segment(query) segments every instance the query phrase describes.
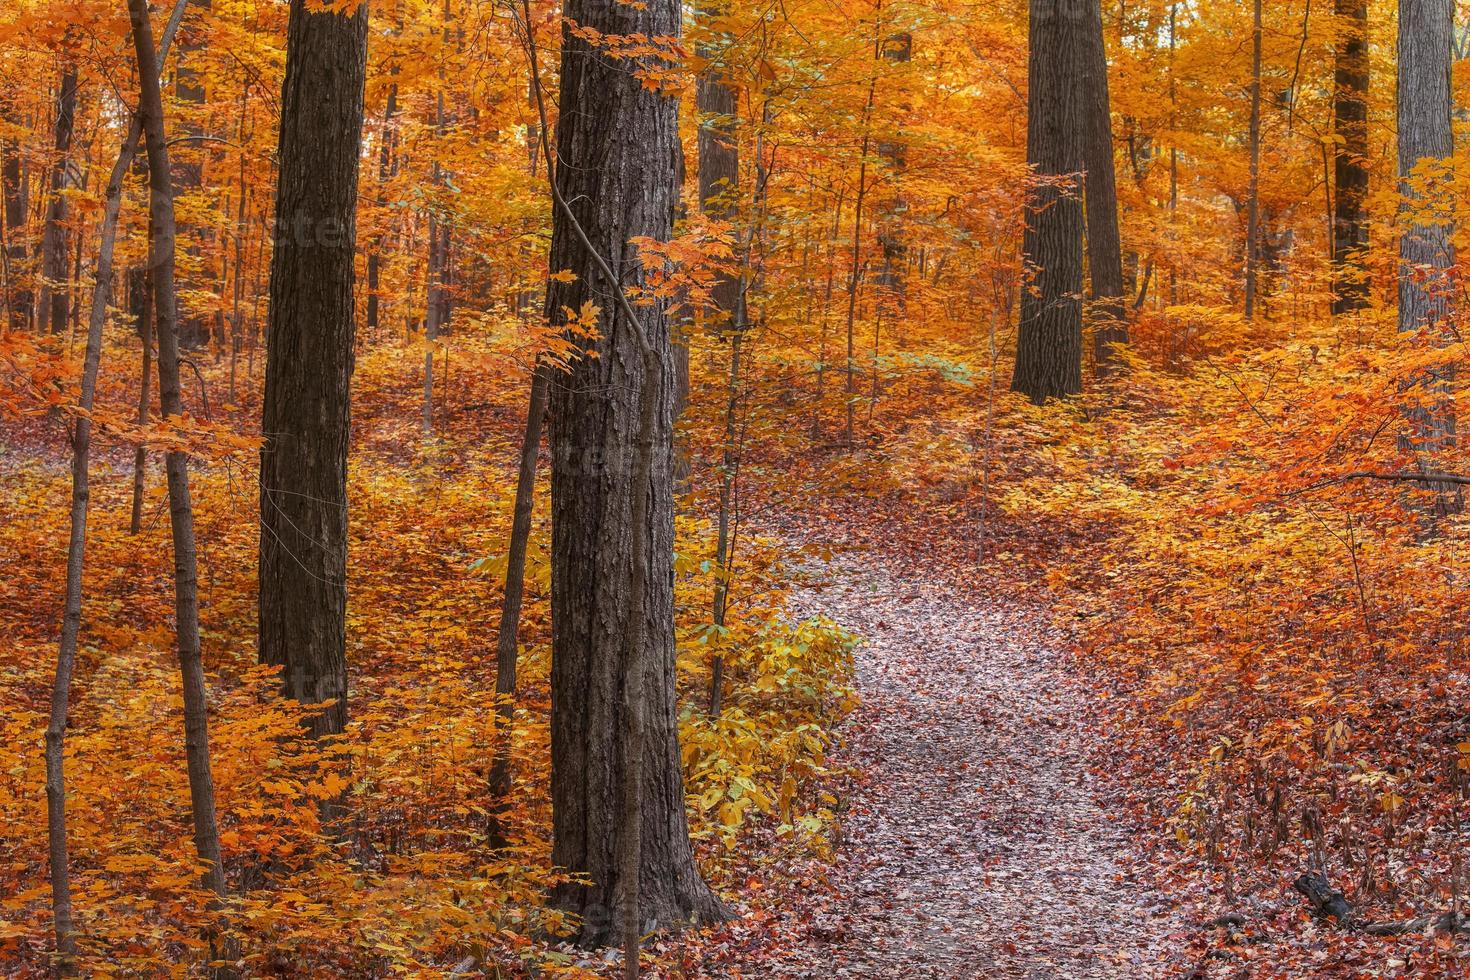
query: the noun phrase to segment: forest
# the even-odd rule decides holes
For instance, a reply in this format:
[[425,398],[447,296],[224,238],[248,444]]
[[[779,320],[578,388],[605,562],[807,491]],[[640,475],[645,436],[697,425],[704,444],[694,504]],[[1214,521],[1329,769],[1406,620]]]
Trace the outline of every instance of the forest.
[[0,976],[22,977],[864,978],[1066,980],[1470,977],[1470,633],[1461,586],[1470,587],[1470,455],[1456,435],[1470,305],[1470,3],[1419,0],[11,0],[0,13]]

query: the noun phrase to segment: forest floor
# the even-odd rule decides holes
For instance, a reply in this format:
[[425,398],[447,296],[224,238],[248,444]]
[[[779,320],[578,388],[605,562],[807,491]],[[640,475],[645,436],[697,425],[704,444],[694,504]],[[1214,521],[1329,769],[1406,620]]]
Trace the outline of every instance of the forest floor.
[[863,637],[856,669],[862,704],[844,728],[845,747],[840,762],[859,774],[847,791],[832,894],[812,916],[797,949],[782,951],[779,976],[794,978],[1050,978],[1073,980],[1185,976],[1197,965],[1197,931],[1170,897],[1149,882],[1146,859],[1131,844],[1128,820],[1105,804],[1103,750],[1089,730],[1048,613],[985,593],[977,582],[962,590],[882,551],[857,549],[837,555],[827,569],[792,597],[794,614],[828,616]]

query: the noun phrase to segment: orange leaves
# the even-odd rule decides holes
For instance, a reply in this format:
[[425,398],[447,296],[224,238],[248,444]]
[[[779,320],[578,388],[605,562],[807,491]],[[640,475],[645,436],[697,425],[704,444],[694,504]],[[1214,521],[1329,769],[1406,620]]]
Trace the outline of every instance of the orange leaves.
[[[568,33],[613,59],[638,62],[635,72],[645,90],[675,96],[689,82],[688,55],[677,36],[659,36],[636,32],[622,35],[606,34],[590,27],[578,24],[568,18],[562,18]],[[625,5],[641,10],[647,7],[643,4],[629,4],[622,0]]]

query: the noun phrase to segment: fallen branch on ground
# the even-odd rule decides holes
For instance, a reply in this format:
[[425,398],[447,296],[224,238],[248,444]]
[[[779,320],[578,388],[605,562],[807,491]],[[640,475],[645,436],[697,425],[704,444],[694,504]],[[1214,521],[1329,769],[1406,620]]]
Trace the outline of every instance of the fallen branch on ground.
[[1318,919],[1331,919],[1342,929],[1377,936],[1397,936],[1428,932],[1448,934],[1470,934],[1470,917],[1458,912],[1449,912],[1394,922],[1362,922],[1355,917],[1353,908],[1341,891],[1333,888],[1324,874],[1314,872],[1301,874],[1294,882],[1294,888],[1306,898]]

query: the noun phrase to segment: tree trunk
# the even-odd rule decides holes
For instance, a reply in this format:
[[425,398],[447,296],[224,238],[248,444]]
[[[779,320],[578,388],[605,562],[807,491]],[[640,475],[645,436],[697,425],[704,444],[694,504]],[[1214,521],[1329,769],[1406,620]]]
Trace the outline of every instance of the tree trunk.
[[[893,195],[883,202],[878,220],[878,240],[884,257],[877,279],[877,285],[897,300],[901,307],[904,300],[906,284],[905,267],[908,260],[908,247],[903,226],[907,205],[901,193],[900,182],[907,163],[908,144],[902,140],[890,139],[879,143],[879,154],[889,166],[893,188]],[[908,64],[912,59],[914,40],[910,33],[897,33],[886,38],[882,45],[882,54],[885,60],[897,64]],[[878,380],[877,362],[878,352],[875,337],[873,386],[876,394]],[[880,293],[879,310],[876,319],[881,318],[882,298]],[[904,105],[906,111],[912,107]]]
[[[1450,82],[1454,0],[1403,0],[1400,6],[1397,113],[1398,117],[1398,167],[1406,213],[1401,221],[1398,327],[1406,335],[1425,331],[1431,344],[1446,345],[1451,339],[1445,322],[1450,312],[1450,271],[1454,263],[1453,228],[1445,222],[1412,211],[1423,204],[1409,180],[1418,166],[1431,161],[1447,160],[1454,152]],[[1449,379],[1448,367],[1422,381],[1430,403],[1410,410],[1409,449],[1431,457],[1453,444],[1456,424],[1451,402],[1431,393],[1443,391]],[[1461,498],[1455,487],[1436,484],[1436,513],[1459,511]]]
[[1087,258],[1091,279],[1092,316],[1096,362],[1099,377],[1108,374],[1114,361],[1113,346],[1127,343],[1128,333],[1124,304],[1124,285],[1107,62],[1100,0],[1088,0],[1087,24],[1081,38],[1083,49],[1079,83],[1084,115],[1083,160],[1086,170],[1086,226]]
[[[33,300],[30,289],[22,284],[30,253],[25,233],[28,204],[26,197],[20,146],[17,140],[9,137],[0,147],[4,159],[0,163],[0,182],[3,186],[5,231],[4,250],[8,323],[11,329],[22,330],[30,328]],[[6,122],[12,124],[16,122],[12,105],[8,100],[4,103]]]
[[[180,51],[175,73],[175,94],[180,104],[189,110],[180,128],[185,137],[197,138],[204,135],[204,129],[197,120],[197,115],[206,98],[204,78],[195,60],[206,50],[207,41],[202,34],[190,31],[180,41]],[[205,150],[201,140],[187,138],[182,144],[183,151],[174,159],[173,184],[176,198],[198,191],[203,183],[204,172],[203,163]],[[185,348],[192,349],[204,346],[208,342],[210,333],[207,318],[191,314],[190,310],[180,310],[180,342]],[[212,0],[188,0],[197,13],[192,22],[197,26],[202,19],[198,14],[212,11]],[[195,256],[199,250],[196,235],[204,231],[186,227],[186,251]],[[184,284],[186,288],[194,284],[186,278]]]
[[1252,79],[1250,87],[1250,117],[1248,138],[1249,160],[1249,180],[1247,210],[1247,227],[1245,248],[1246,270],[1244,315],[1246,320],[1254,319],[1258,295],[1260,220],[1260,200],[1259,196],[1261,141],[1263,16],[1262,0],[1254,0],[1253,11],[1252,53]]
[[[738,212],[740,192],[740,156],[738,138],[739,112],[739,92],[726,78],[724,68],[713,61],[722,53],[705,44],[699,51],[700,57],[710,62],[697,78],[696,105],[699,120],[698,137],[698,192],[701,209],[706,215],[731,222]],[[737,307],[741,300],[740,278],[733,273],[720,276],[713,290],[712,297],[724,324],[737,319]],[[712,17],[722,12],[723,3],[704,3],[700,9],[701,16]]]
[[1334,111],[1335,131],[1339,138],[1335,155],[1335,192],[1332,251],[1334,278],[1333,314],[1339,315],[1365,308],[1369,298],[1369,284],[1365,277],[1364,254],[1370,241],[1366,200],[1369,188],[1368,102],[1370,67],[1367,38],[1368,0],[1335,0],[1340,34],[1336,54]]
[[69,208],[65,192],[70,187],[69,157],[74,131],[78,78],[75,68],[69,68],[62,74],[56,103],[57,109],[54,134],[54,158],[50,183],[50,192],[42,240],[41,332],[56,335],[65,329],[69,313],[69,292],[67,288],[67,240],[65,224]]
[[[205,868],[203,886],[220,897],[227,893],[217,825],[208,736],[208,709],[200,645],[197,584],[197,553],[187,454],[175,451],[167,453],[166,462],[175,567],[175,610],[178,654],[183,688],[186,755],[196,851]],[[153,242],[152,263],[159,355],[160,404],[165,419],[182,415],[178,344],[178,325],[174,271],[175,228],[171,179],[158,68],[146,0],[128,0],[140,82],[139,113],[146,139],[150,176],[150,220]]]
[[1022,256],[1030,287],[1023,290],[1016,362],[1011,388],[1028,396],[1035,404],[1081,392],[1083,253],[1083,206],[1076,177],[1081,163],[1082,108],[1077,83],[1081,38],[1088,22],[1087,0],[1030,0],[1027,160],[1039,181],[1029,195]]
[[[141,118],[134,116],[106,186],[99,239],[95,286],[90,314],[77,412],[72,431],[72,491],[63,620],[45,744],[49,858],[59,973],[73,975],[77,950],[73,929],[65,784],[65,734],[69,721],[69,699],[82,619],[83,577],[90,496],[91,413],[94,405],[114,263],[115,246],[125,178],[134,160],[142,132]],[[163,64],[186,1],[178,0],[163,36],[157,64]]]
[[292,0],[287,40],[287,64],[282,96],[276,224],[279,237],[272,260],[263,432],[270,439],[262,453],[259,626],[261,663],[283,667],[283,693],[299,702],[328,704],[309,726],[313,734],[340,733],[347,715],[346,633],[347,473],[355,334],[354,283],[355,216],[366,68],[367,5],[353,13],[311,12],[305,0]]
[[[559,204],[553,226],[551,268],[576,272],[576,282],[550,284],[546,309],[554,314],[592,302],[602,308],[595,357],[581,358],[552,379],[553,622],[552,721],[553,863],[588,880],[558,887],[555,902],[583,917],[582,941],[601,945],[616,937],[618,900],[626,895],[619,860],[637,847],[641,924],[654,927],[719,919],[724,911],[698,873],[689,839],[677,738],[673,623],[672,378],[658,366],[669,359],[669,318],[657,304],[632,317],[620,291],[645,281],[632,239],[638,235],[664,241],[671,237],[681,168],[676,99],[664,91],[649,91],[629,68],[566,27],[563,32],[561,110],[557,129]],[[596,0],[569,0],[567,22],[611,35],[673,36],[679,33],[680,11],[676,0],[652,0],[640,8]],[[631,724],[639,730],[638,778],[632,781],[619,736]],[[639,456],[648,456],[647,493],[628,493]],[[641,818],[630,822],[624,812],[630,787],[640,802]],[[639,453],[644,406],[652,423],[646,453]],[[640,611],[629,611],[640,577],[647,584]],[[651,367],[660,376],[658,388],[642,398]],[[641,508],[648,520],[632,525]],[[642,636],[641,652],[629,641]]]
[[519,624],[523,603],[525,566],[534,510],[534,497],[542,430],[547,407],[550,368],[539,365],[533,372],[528,412],[520,457],[501,617],[497,642],[497,711],[495,752],[489,782],[493,809],[492,834],[498,846],[506,846],[508,839],[501,813],[507,807],[512,787],[511,754],[513,746],[514,700],[517,690]]
[[871,146],[870,122],[875,103],[877,71],[876,65],[870,77],[867,96],[862,118],[863,135],[855,202],[847,292],[845,381],[845,410],[844,443],[847,448],[852,448],[855,441],[855,407],[857,396],[855,346],[855,335],[858,301],[862,278],[862,232],[868,184],[868,157]]
[[[723,636],[727,613],[730,581],[733,570],[733,499],[739,463],[738,432],[738,415],[741,374],[741,355],[744,336],[741,331],[729,334],[730,354],[725,424],[725,442],[718,509],[714,591],[712,607],[712,621],[716,631],[714,638],[718,651],[723,650]],[[713,658],[708,710],[711,717],[718,718],[722,709],[724,678],[724,653],[717,652]]]
[[[379,140],[378,186],[375,204],[381,210],[386,204],[386,184],[391,175],[393,146],[392,131],[391,127],[397,106],[397,85],[395,81],[390,86],[387,97]],[[386,235],[380,232],[375,238],[367,262],[367,295],[366,325],[369,338],[376,338],[378,329],[381,298],[379,294],[382,254],[386,241]]]
[[[1413,207],[1419,197],[1406,182],[1422,162],[1447,159],[1454,152],[1450,93],[1451,39],[1453,0],[1403,0],[1400,11],[1398,81],[1398,168],[1408,206]],[[1449,227],[1443,223],[1418,221],[1403,230],[1400,248],[1399,329],[1406,332],[1437,326],[1447,312],[1445,272],[1454,263]]]

